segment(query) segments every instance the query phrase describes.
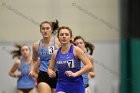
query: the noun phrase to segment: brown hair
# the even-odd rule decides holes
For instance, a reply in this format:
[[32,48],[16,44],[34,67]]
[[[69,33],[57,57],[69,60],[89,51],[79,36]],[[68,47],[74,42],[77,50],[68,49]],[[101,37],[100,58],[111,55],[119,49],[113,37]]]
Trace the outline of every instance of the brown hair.
[[95,47],[92,43],[85,41],[83,37],[81,36],[77,36],[74,38],[74,42],[78,39],[82,39],[85,44],[85,49],[86,47],[87,53],[88,51],[91,56],[93,53],[93,49],[94,51]]
[[45,21],[40,24],[40,29],[41,31],[42,24],[47,23],[51,26],[52,32],[54,35],[59,27],[59,23],[57,19],[55,22],[53,22]]
[[28,46],[29,50],[31,50],[29,46],[25,44],[22,45],[20,44],[15,43],[14,47],[18,49],[16,49],[11,51],[10,54],[11,54],[13,59],[16,58],[20,59],[21,55],[22,56],[21,52],[21,48],[24,46]]

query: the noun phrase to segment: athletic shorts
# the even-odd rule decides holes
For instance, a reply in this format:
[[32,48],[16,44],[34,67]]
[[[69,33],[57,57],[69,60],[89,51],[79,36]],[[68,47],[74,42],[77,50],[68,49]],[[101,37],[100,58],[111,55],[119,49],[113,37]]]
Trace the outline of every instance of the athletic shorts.
[[28,88],[24,89],[20,88],[16,88],[19,90],[25,93],[29,93],[30,91],[34,89],[35,88]]
[[59,82],[58,80],[56,88],[56,92],[60,92],[61,90],[61,92],[70,93],[85,93],[85,89],[84,86],[83,81],[78,82],[80,81],[76,82]]
[[[38,75],[38,85],[39,83],[44,82],[47,83],[51,88],[56,88],[57,78],[58,78],[58,75],[56,75],[56,77],[55,78],[50,78],[47,72],[44,72],[44,71],[39,71],[39,75]],[[57,73],[56,74],[57,74]]]
[[89,87],[89,84],[84,84],[85,89],[86,88]]

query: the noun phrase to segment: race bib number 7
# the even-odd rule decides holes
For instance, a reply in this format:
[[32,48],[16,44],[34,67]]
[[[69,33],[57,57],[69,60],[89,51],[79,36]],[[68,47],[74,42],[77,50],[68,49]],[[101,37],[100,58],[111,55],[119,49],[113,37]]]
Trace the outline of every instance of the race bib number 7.
[[67,61],[69,69],[70,68],[74,68],[75,67],[74,62],[73,60],[68,60],[70,61]]

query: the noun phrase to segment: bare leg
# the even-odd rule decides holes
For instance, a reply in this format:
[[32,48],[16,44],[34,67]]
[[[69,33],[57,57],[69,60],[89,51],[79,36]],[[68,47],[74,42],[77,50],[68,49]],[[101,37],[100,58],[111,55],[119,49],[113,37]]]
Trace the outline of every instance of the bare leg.
[[25,93],[21,90],[17,89],[16,93]]
[[66,93],[64,92],[56,92],[59,93]]
[[41,93],[52,93],[51,89],[49,85],[43,82],[42,82],[38,84],[38,92]]

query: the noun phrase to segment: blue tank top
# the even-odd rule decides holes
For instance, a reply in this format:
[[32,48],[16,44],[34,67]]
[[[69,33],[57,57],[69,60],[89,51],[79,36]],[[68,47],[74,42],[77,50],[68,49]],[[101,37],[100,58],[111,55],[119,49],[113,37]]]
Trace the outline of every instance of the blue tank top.
[[51,46],[44,48],[43,47],[42,40],[41,38],[38,50],[38,54],[40,58],[40,65],[39,70],[46,72],[47,72],[49,64],[49,61],[51,57],[53,52],[55,51],[53,50],[56,50],[55,44],[55,40],[54,36],[52,42]]
[[34,77],[30,77],[29,75],[30,69],[30,64],[24,63],[23,58],[21,58],[20,62],[20,66],[18,70],[21,71],[22,75],[22,76],[18,78],[17,83],[17,88],[27,89],[28,88],[34,88],[35,86],[35,84]]
[[[87,85],[89,80],[88,77],[88,73],[84,73],[83,75],[82,73],[83,80],[85,87]],[[81,62],[81,68],[85,67],[84,66],[83,62]],[[84,54],[89,55],[87,53]]]
[[61,49],[60,47],[56,55],[56,63],[58,70],[58,81],[63,81],[61,82],[65,81],[68,82],[80,80],[83,80],[81,75],[77,77],[73,78],[74,77],[68,77],[65,73],[65,71],[69,71],[76,72],[80,70],[81,68],[81,61],[79,59],[75,58],[74,53],[73,55],[73,50],[74,46],[73,43],[70,47],[69,51],[67,52],[69,53],[63,54],[61,53]]

